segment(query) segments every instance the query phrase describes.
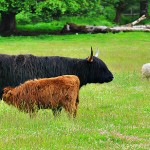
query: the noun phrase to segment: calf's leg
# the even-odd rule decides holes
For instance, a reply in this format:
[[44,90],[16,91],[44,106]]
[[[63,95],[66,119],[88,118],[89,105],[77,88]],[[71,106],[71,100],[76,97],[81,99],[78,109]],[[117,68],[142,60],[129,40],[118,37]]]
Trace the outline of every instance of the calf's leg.
[[60,106],[56,108],[52,108],[52,110],[54,117],[56,117],[60,115],[62,108],[61,106]]

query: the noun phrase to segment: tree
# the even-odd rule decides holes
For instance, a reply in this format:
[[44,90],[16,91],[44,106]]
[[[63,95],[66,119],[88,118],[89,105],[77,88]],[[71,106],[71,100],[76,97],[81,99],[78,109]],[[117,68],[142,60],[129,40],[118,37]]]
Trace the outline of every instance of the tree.
[[28,0],[1,0],[0,3],[0,8],[1,18],[0,29],[0,33],[11,33],[15,31],[16,29],[16,14],[17,14],[23,10],[28,10],[32,7],[30,6],[34,6],[35,2],[36,1]]
[[126,6],[127,5],[125,1],[119,1],[114,5],[115,11],[116,9],[116,14],[114,20],[115,23],[119,23],[121,19],[121,15],[124,10],[125,10]]
[[114,7],[115,11],[115,15],[114,22],[116,23],[120,23],[121,18],[121,14],[128,8],[133,5],[135,5],[139,3],[139,0],[100,0],[102,1],[102,5],[106,6],[107,5],[112,5]]

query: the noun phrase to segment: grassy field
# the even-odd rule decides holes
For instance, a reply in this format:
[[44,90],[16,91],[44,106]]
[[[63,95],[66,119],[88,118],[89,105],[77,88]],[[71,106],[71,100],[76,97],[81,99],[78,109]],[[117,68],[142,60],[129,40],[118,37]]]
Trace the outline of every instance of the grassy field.
[[93,46],[94,50],[98,48],[100,49],[100,53],[99,57],[104,61],[113,73],[115,78],[111,83],[105,84],[89,84],[81,88],[80,93],[80,102],[77,117],[76,119],[69,119],[64,111],[59,118],[54,119],[51,110],[40,110],[36,118],[30,119],[29,115],[18,111],[16,108],[8,106],[2,100],[0,103],[0,149],[5,150],[48,150],[77,150],[75,149],[83,150],[150,150],[150,82],[144,81],[141,80],[141,65],[150,61],[150,34],[148,33],[134,32],[136,33],[101,34],[97,34],[54,36],[22,37],[0,37],[0,53],[15,54],[27,54],[31,53],[35,55],[50,56],[55,55],[79,58],[85,58],[90,55],[90,47]]

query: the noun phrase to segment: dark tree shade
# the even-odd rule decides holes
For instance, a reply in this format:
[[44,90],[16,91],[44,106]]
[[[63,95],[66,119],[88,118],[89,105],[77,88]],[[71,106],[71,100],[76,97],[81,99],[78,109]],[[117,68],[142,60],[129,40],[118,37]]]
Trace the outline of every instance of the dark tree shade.
[[0,32],[14,32],[16,25],[15,14],[13,13],[7,13],[3,12],[2,14],[1,12],[1,19]]
[[141,0],[140,3],[140,16],[144,15],[147,16],[148,16],[148,0]]

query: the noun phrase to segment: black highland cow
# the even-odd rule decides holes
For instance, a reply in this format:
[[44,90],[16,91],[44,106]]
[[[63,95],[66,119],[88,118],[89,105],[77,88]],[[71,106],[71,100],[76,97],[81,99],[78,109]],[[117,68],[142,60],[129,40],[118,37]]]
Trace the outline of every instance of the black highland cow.
[[16,86],[25,81],[30,79],[41,78],[46,78],[59,76],[64,75],[76,75],[79,77],[80,81],[80,87],[87,84],[88,83],[100,83],[109,82],[113,80],[113,76],[111,72],[109,70],[104,62],[98,58],[94,56],[93,57],[93,52],[91,47],[91,56],[85,59],[81,59],[62,57],[55,56],[51,57],[42,57],[30,55],[10,55],[0,54],[0,98],[2,98],[3,88],[9,86]]

